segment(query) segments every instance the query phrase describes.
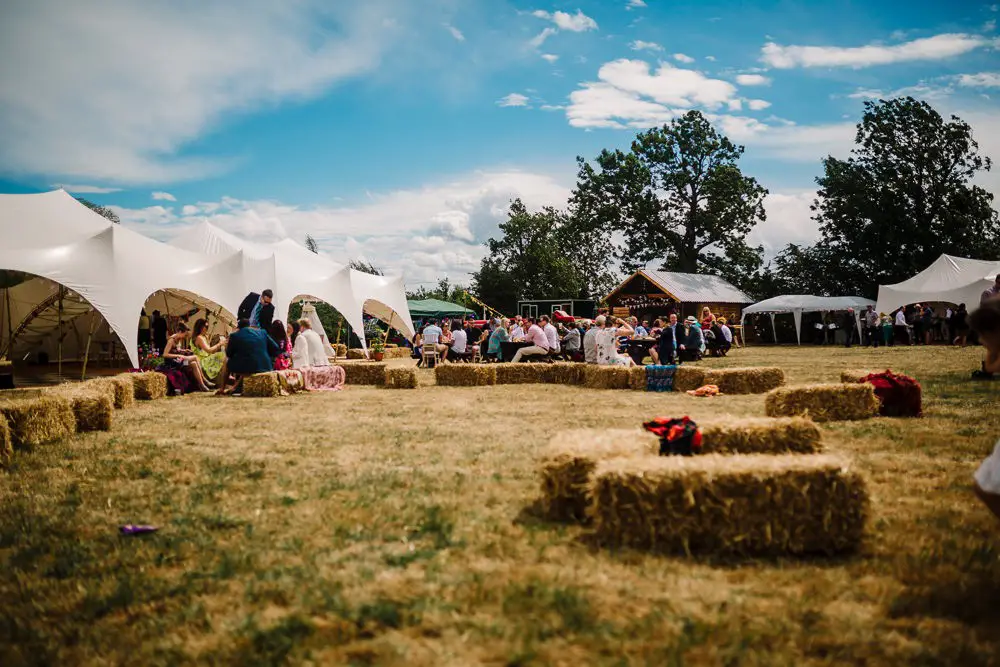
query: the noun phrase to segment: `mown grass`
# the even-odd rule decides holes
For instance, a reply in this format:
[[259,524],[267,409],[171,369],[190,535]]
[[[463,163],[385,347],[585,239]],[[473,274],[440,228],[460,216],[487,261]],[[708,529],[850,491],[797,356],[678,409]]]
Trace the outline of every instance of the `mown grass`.
[[[865,549],[852,559],[717,562],[592,549],[577,528],[541,523],[523,511],[537,496],[535,452],[555,430],[636,425],[657,415],[763,415],[762,396],[694,397],[533,385],[393,391],[367,387],[278,399],[217,399],[202,395],[143,404],[118,416],[115,430],[19,453],[0,478],[0,664],[182,664],[631,665],[999,664],[1000,645],[1000,527],[970,494],[971,473],[1000,436],[1000,385],[968,382],[980,352],[949,349],[750,348],[708,365],[782,365],[792,383],[836,381],[842,368],[891,368],[917,376],[926,388],[924,420],[879,420],[822,426],[829,448],[853,458],[870,479],[874,510]],[[139,539],[118,537],[118,524],[153,523],[162,531]]]

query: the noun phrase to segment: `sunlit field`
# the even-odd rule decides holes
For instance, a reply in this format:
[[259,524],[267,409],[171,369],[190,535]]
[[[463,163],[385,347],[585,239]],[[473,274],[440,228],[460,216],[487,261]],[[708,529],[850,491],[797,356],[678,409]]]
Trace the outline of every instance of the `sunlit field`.
[[[554,432],[572,428],[626,428],[658,415],[763,415],[763,396],[691,397],[546,385],[438,388],[427,370],[415,392],[351,386],[342,392],[271,399],[218,398],[199,395],[147,403],[116,413],[115,429],[18,454],[0,479],[0,664],[167,664],[624,665],[736,664],[741,665],[993,665],[1000,660],[1000,526],[970,493],[971,475],[1000,435],[1000,384],[968,381],[982,354],[978,349],[924,348],[866,349],[764,347],[741,350],[705,365],[780,365],[791,384],[836,381],[844,368],[889,368],[921,379],[925,394],[925,418],[824,424],[827,449],[850,457],[869,479],[873,513],[862,554],[842,559],[720,561],[598,550],[581,540],[581,528],[539,522],[526,509],[538,495],[536,452]],[[118,525],[149,522],[162,528],[152,536],[120,538]]]

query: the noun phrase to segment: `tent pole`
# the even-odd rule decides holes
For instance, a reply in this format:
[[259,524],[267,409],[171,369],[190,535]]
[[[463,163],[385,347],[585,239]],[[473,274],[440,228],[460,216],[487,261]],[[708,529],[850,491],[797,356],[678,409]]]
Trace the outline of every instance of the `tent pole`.
[[84,381],[86,377],[86,371],[89,359],[89,354],[93,335],[97,319],[96,309],[93,313],[92,320],[89,328],[81,374],[81,381]]
[[62,371],[63,337],[63,306],[64,288],[60,285],[59,289],[58,312],[58,329],[59,333],[58,346],[58,354],[57,371],[59,379],[62,380]]
[[774,343],[776,344],[778,343],[777,339],[775,323],[775,314],[771,312],[770,317],[770,318],[772,326],[772,331],[774,338]]

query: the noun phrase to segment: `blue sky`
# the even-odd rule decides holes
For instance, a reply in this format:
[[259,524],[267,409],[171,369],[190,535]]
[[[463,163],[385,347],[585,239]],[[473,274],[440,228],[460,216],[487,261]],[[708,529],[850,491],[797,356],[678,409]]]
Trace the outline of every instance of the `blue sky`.
[[[636,132],[696,108],[710,115],[718,127],[748,149],[741,166],[769,188],[768,219],[751,237],[772,252],[788,241],[810,241],[817,233],[807,211],[823,155],[847,155],[865,98],[911,94],[972,123],[984,152],[1000,158],[1000,59],[996,5],[971,2],[670,2],[663,0],[508,2],[500,0],[372,0],[354,3],[315,0],[220,2],[9,2],[0,11],[0,192],[34,192],[58,186],[116,208],[126,224],[162,240],[203,219],[255,240],[314,235],[335,258],[364,257],[419,284],[446,275],[463,282],[475,268],[510,198],[521,196],[530,206],[563,205],[575,178],[575,157],[627,145]],[[992,173],[981,182],[995,192],[1000,182]]]

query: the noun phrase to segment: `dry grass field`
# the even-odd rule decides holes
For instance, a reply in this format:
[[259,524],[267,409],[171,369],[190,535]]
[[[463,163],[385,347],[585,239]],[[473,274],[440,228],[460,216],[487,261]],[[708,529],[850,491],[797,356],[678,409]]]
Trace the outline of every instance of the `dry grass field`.
[[[370,387],[276,399],[223,399],[202,395],[144,403],[116,414],[115,429],[16,454],[11,468],[0,472],[0,665],[367,664],[408,665],[1000,665],[1000,525],[971,496],[971,475],[1000,435],[1000,385],[968,381],[981,351],[938,348],[859,349],[782,347],[745,349],[706,365],[779,365],[792,383],[836,381],[844,368],[891,369],[916,375],[925,389],[925,418],[823,424],[828,449],[851,457],[871,481],[872,517],[862,554],[844,559],[722,561],[597,550],[580,538],[581,528],[543,523],[524,511],[538,495],[535,453],[554,431],[583,427],[630,427],[659,415],[763,415],[763,396],[695,397],[544,385],[389,390]],[[162,529],[152,536],[125,538],[116,529],[124,523],[153,523]],[[432,386],[433,374],[423,370],[420,382]]]

